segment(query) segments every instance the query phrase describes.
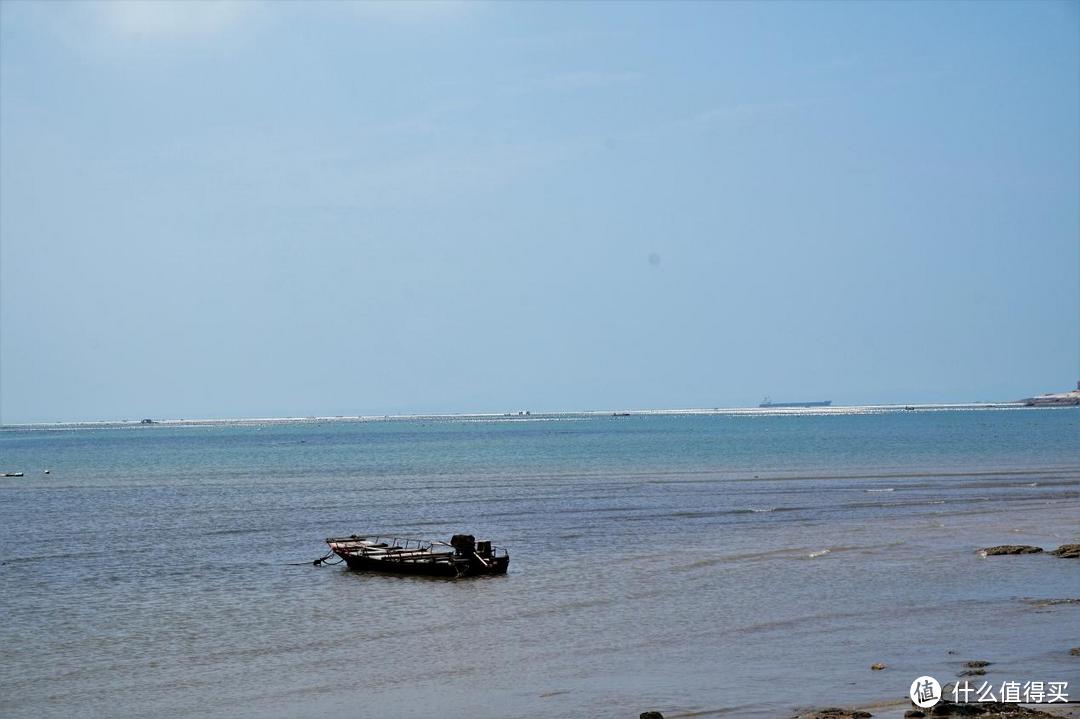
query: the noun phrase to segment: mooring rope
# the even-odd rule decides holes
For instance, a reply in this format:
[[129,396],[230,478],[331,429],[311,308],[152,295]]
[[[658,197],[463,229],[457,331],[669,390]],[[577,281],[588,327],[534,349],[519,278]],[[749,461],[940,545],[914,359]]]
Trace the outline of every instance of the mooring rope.
[[344,561],[342,557],[336,562],[331,562],[327,561],[335,554],[332,550],[325,555],[312,561],[287,563],[287,566],[301,566],[312,565],[317,567],[325,565],[328,566],[334,566]]

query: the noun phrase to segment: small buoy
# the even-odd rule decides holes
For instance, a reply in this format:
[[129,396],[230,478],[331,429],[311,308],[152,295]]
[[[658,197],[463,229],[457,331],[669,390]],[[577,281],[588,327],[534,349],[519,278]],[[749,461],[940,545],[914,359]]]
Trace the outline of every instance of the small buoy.
[[51,470],[47,469],[45,469],[43,473],[47,475],[51,473]]

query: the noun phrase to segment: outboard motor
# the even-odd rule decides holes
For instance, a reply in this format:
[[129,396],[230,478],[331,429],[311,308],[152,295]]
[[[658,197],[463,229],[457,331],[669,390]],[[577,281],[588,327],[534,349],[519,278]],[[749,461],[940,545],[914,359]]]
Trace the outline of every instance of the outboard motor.
[[472,558],[475,548],[475,538],[473,535],[457,534],[452,536],[450,543],[456,550],[456,555],[460,557]]

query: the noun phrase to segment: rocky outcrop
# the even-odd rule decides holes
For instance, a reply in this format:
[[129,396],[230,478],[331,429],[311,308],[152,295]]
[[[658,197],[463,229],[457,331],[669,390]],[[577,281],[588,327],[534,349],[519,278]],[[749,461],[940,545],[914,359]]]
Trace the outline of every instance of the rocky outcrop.
[[981,676],[987,673],[986,667],[990,666],[993,663],[985,660],[972,660],[964,663],[965,669],[958,674],[959,677]]
[[931,717],[979,717],[979,719],[1060,719],[1060,717],[1041,711],[1027,708],[1017,704],[1011,704],[996,702],[988,702],[973,704],[958,704],[947,701],[942,701],[931,709],[929,713]]
[[794,719],[868,719],[873,716],[871,713],[863,710],[840,708],[825,708],[798,715]]
[[1040,553],[1044,551],[1042,548],[1030,545],[999,545],[980,549],[979,551],[984,556],[1011,555]]
[[1053,556],[1067,558],[1080,558],[1080,544],[1065,544],[1050,552]]
[[1080,405],[1080,382],[1076,390],[1060,393],[1050,393],[1024,399],[1022,401],[1026,406],[1037,407],[1072,406]]
[[639,719],[664,719],[663,715],[657,711],[647,711],[643,712],[639,715]]
[[1080,598],[1052,598],[1048,599],[1029,599],[1023,600],[1032,606],[1038,608],[1042,608],[1060,605],[1075,605],[1080,604]]

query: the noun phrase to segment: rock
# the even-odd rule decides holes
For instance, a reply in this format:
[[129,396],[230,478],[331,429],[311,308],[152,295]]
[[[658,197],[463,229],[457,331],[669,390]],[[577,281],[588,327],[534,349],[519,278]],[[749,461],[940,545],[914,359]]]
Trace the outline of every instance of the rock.
[[639,719],[664,719],[663,715],[657,711],[647,711],[640,714]]
[[1075,647],[1070,650],[1070,655],[1075,656],[1080,656],[1080,647]]
[[981,706],[966,704],[963,705],[944,701],[932,707],[931,716],[961,717],[966,716],[975,716],[985,713]]
[[984,548],[978,551],[984,556],[1009,555],[1039,553],[1044,552],[1043,548],[1030,545],[998,545],[996,546]]
[[803,714],[798,715],[797,719],[869,719],[874,716],[866,711],[855,709],[849,709],[832,707],[818,710]]
[[967,704],[957,704],[944,699],[942,702],[934,706],[930,713],[933,717],[963,717],[976,716],[982,719],[1055,719],[1054,715],[1034,709],[1027,708],[1017,704],[994,702],[987,702]]
[[871,670],[878,671],[884,670],[887,666],[883,663],[875,663],[870,666]]
[[1029,604],[1037,608],[1042,608],[1060,605],[1080,605],[1080,598],[1058,598],[1056,599],[1036,599],[1024,600]]
[[991,666],[992,662],[981,660],[973,660],[965,663],[964,665],[967,669],[959,673],[957,676],[961,677],[982,676],[987,673],[985,667]]
[[905,719],[920,719],[926,717],[926,713],[921,710],[917,709],[907,710],[903,715]]
[[1065,558],[1080,558],[1080,544],[1065,544],[1050,552],[1053,556]]

